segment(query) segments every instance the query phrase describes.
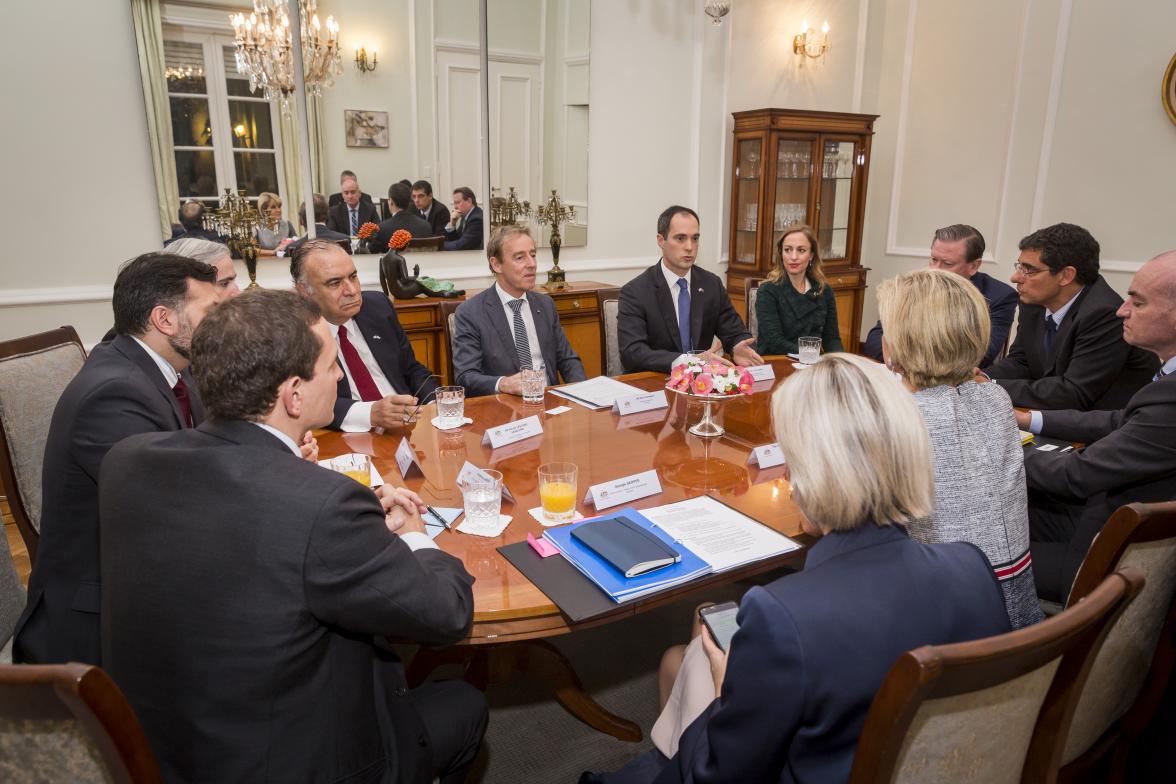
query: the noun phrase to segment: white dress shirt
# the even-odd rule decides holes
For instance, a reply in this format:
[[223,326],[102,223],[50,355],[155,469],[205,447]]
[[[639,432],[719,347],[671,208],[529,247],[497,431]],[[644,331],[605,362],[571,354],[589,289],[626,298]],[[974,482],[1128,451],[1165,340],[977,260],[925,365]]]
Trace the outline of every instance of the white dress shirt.
[[[523,297],[525,304],[519,309],[526,330],[528,342],[531,354],[531,364],[533,369],[538,369],[546,367],[544,361],[537,337],[537,332],[529,301],[525,291]],[[508,327],[513,337],[513,325],[514,311],[509,303],[516,299],[503,290],[496,282],[494,287],[499,297],[503,307]],[[498,391],[503,377],[500,377],[496,383],[496,392]]]
[[691,270],[689,270],[685,276],[679,276],[668,268],[663,260],[661,263],[661,270],[669,287],[676,321],[678,321],[678,302],[681,290],[677,283],[679,279],[685,278],[688,292],[690,290],[691,280]]
[[[338,359],[348,383],[352,399],[356,401],[350,408],[344,418],[340,428],[344,432],[367,432],[372,428],[371,417],[372,402],[363,402],[340,349],[338,349]],[[355,349],[369,371],[381,395],[385,397],[396,392],[376,361],[362,334],[352,318],[341,325],[346,327],[348,340]],[[329,324],[333,336],[338,346],[339,325]]]
[[139,338],[132,335],[132,339],[136,341],[139,345],[157,365],[169,388],[174,388],[176,384],[180,379],[180,375],[170,363],[147,344]]

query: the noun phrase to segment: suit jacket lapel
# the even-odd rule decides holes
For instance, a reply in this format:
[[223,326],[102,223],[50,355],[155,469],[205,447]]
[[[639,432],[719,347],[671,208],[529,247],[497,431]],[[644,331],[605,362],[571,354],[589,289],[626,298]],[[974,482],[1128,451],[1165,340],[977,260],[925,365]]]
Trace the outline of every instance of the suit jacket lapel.
[[362,307],[354,321],[377,364],[395,391],[400,394],[412,394],[413,390],[403,388],[405,384],[402,379],[396,347],[391,346],[390,336],[385,336],[379,328],[378,319],[365,319]]
[[550,338],[553,332],[554,319],[548,314],[545,306],[541,306],[538,297],[533,297],[528,294],[527,298],[531,311],[536,331],[536,335],[540,348],[549,382],[553,384],[558,383],[558,377],[554,375],[557,371],[556,363],[555,348],[552,344]]
[[[1079,315],[1083,300],[1097,282],[1086,286],[1075,296],[1073,303],[1067,311],[1060,325],[1059,324],[1052,343],[1051,350],[1045,357],[1044,364],[1044,370],[1047,375],[1055,371],[1056,360],[1061,345],[1068,340]],[[1040,325],[1044,331],[1044,322]]]
[[186,368],[181,374],[187,386],[189,394],[189,403],[192,415],[193,422],[193,426],[197,426],[201,424],[205,418],[205,411],[199,391],[193,375],[190,368]]
[[119,335],[112,342],[112,346],[137,365],[168,403],[172,409],[177,427],[181,429],[185,426],[177,400],[172,390],[167,384],[162,373],[151,356],[147,354],[131,336]]
[[493,286],[484,293],[484,306],[487,311],[487,316],[490,322],[498,332],[503,346],[507,349],[505,353],[517,373],[520,369],[514,347],[513,327],[507,323],[503,307],[495,286]]
[[663,263],[659,260],[651,270],[655,301],[665,323],[667,331],[674,343],[678,343],[679,334],[677,316],[674,306],[674,301],[661,268]]

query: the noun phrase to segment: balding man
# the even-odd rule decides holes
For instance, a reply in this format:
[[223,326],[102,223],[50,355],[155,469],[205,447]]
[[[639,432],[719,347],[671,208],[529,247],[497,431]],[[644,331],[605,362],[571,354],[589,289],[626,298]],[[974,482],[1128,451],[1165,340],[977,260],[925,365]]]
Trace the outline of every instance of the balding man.
[[344,372],[338,386],[332,428],[350,432],[364,432],[374,427],[389,428],[402,426],[415,420],[419,403],[432,396],[437,386],[436,378],[429,369],[417,361],[408,339],[388,298],[379,292],[363,292],[352,257],[331,241],[313,240],[300,245],[291,257],[291,274],[298,293],[318,306],[338,347],[338,361]]
[[370,200],[365,202],[361,198],[363,194],[355,177],[344,177],[341,181],[341,202],[330,207],[327,228],[351,237],[356,236],[360,227],[365,223],[379,223],[379,216]]
[[203,239],[223,243],[224,239],[214,231],[205,228],[203,223],[205,210],[204,206],[200,201],[188,200],[179,208],[178,215],[183,230],[164,243],[165,248],[179,240],[186,238]]
[[1169,251],[1146,262],[1133,278],[1126,301],[1117,309],[1126,343],[1157,355],[1162,366],[1151,381],[1136,392],[1121,411],[1029,411],[1016,414],[1021,427],[1051,437],[1088,444],[1084,449],[1064,452],[1027,449],[1025,465],[1030,497],[1031,548],[1040,597],[1064,603],[1074,577],[1094,537],[1115,509],[1126,503],[1167,501],[1176,498],[1176,251]]

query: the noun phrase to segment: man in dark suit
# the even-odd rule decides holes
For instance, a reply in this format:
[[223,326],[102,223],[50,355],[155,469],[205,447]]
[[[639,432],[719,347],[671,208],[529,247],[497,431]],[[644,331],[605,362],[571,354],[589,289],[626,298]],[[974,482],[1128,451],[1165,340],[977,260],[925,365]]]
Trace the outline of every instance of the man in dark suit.
[[377,253],[384,253],[389,247],[389,241],[396,230],[407,230],[414,238],[434,236],[433,229],[426,220],[410,211],[411,197],[411,190],[402,183],[395,183],[389,189],[389,208],[391,215],[379,224],[379,230],[371,244],[373,251]]
[[[343,197],[341,192],[331,193],[328,202],[331,208],[343,202]],[[342,170],[340,176],[340,184],[342,185],[343,181],[347,179],[352,179],[357,181],[357,176],[355,172],[350,170]],[[370,194],[361,191],[360,200],[370,205],[374,204]]]
[[733,307],[720,279],[715,275],[695,265],[699,236],[699,218],[691,208],[675,205],[666,209],[658,218],[657,241],[663,257],[658,262],[623,287],[621,291],[618,316],[619,349],[626,372],[649,371],[668,373],[674,360],[681,354],[696,350],[709,350],[716,335],[737,364],[744,365],[764,364],[754,349],[754,340]]
[[[998,358],[1010,333],[1019,298],[1013,288],[979,271],[986,243],[978,230],[968,225],[957,224],[939,229],[934,233],[929,267],[955,273],[970,280],[978,289],[988,304],[991,328],[988,348],[979,366],[982,370]],[[880,321],[870,330],[862,350],[863,355],[882,362],[882,327]]]
[[[342,248],[346,245],[346,251],[350,253],[350,236],[330,229],[325,223],[328,211],[326,200],[322,195],[315,193],[313,197],[316,239],[333,242]],[[307,241],[308,233],[304,233],[301,237],[289,244],[284,251],[286,256],[292,256],[299,246]],[[307,227],[306,206],[304,202],[299,205],[299,217],[302,227]]]
[[190,200],[182,204],[178,213],[182,230],[177,233],[173,231],[173,236],[164,243],[165,248],[178,240],[185,238],[194,238],[217,242],[223,244],[225,240],[216,231],[204,228],[203,222],[205,210],[204,206],[200,201]]
[[550,385],[586,380],[583,363],[571,347],[561,326],[554,302],[548,295],[533,290],[536,282],[536,250],[533,238],[526,227],[507,225],[494,230],[487,248],[488,263],[496,279],[495,285],[461,304],[455,312],[455,334],[453,342],[453,361],[457,384],[465,387],[468,397],[500,393],[522,395],[522,371],[544,367]]
[[439,682],[408,690],[402,663],[377,640],[388,637],[430,645],[451,644],[467,634],[472,618],[472,578],[458,560],[438,549],[425,532],[418,496],[386,485],[374,492],[349,478],[298,458],[300,434],[330,421],[339,372],[332,335],[314,307],[290,292],[262,290],[245,293],[214,311],[193,339],[192,358],[210,418],[196,430],[133,437],[109,452],[101,473],[102,568],[109,578],[104,590],[102,633],[104,665],[134,708],[167,781],[335,781],[460,782],[476,754],[487,718],[484,696],[463,682]]
[[353,177],[341,179],[341,202],[330,206],[326,223],[328,228],[349,237],[356,236],[360,227],[365,223],[379,223],[380,217],[370,199],[364,202],[357,180]]
[[420,180],[412,184],[411,195],[414,207],[420,216],[431,224],[431,236],[443,236],[450,219],[450,213],[449,208],[434,199],[432,186],[428,181]]
[[461,187],[454,190],[453,195],[454,208],[449,223],[444,232],[446,239],[442,250],[477,250],[483,248],[483,213],[481,208],[477,206],[476,197],[469,187]]
[[1064,603],[1075,575],[1093,539],[1116,508],[1128,503],[1176,500],[1176,251],[1167,252],[1145,263],[1132,280],[1127,299],[1119,309],[1123,337],[1131,346],[1153,353],[1161,364],[1153,379],[1134,394],[1124,409],[1117,411],[1079,411],[1075,410],[1016,412],[1021,428],[1051,437],[1088,444],[1083,450],[1041,451],[1029,446],[1024,456],[1029,495],[1031,547],[1039,596]]
[[1006,390],[1015,406],[1055,409],[1106,410],[1122,408],[1135,392],[1150,380],[1157,366],[1154,355],[1124,342],[1122,325],[1116,313],[1123,301],[1099,274],[1099,244],[1084,228],[1063,222],[1037,231],[1020,240],[1020,255],[1011,280],[1016,285],[1021,303],[1017,334],[1008,356],[987,368],[987,375]]
[[415,420],[419,402],[433,395],[438,383],[430,370],[416,360],[413,350],[390,302],[381,292],[362,292],[353,259],[332,242],[315,240],[304,243],[291,258],[291,274],[299,294],[317,305],[329,327],[343,373],[337,384],[337,395],[331,427],[349,432],[365,432],[374,427],[389,428],[400,427]]
[[67,386],[55,408],[46,443],[42,480],[42,515],[38,556],[30,577],[27,605],[15,631],[14,662],[59,663],[71,661],[100,664],[99,612],[102,585],[99,572],[98,483],[100,464],[112,446],[132,434],[176,430],[201,423],[204,410],[187,368],[192,332],[218,300],[215,269],[204,263],[167,253],[148,253],[125,263],[115,280],[113,297],[116,337],[95,347],[81,371]]

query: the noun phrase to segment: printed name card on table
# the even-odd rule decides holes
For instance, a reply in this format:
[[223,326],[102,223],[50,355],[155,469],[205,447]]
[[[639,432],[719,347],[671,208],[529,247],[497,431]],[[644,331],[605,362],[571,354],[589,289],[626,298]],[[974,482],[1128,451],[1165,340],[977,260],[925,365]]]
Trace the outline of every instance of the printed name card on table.
[[395,456],[396,461],[401,474],[404,479],[408,479],[412,473],[414,473],[424,478],[424,473],[417,459],[415,452],[412,448],[407,437],[401,439],[401,441],[396,451]]
[[784,464],[785,460],[781,447],[777,442],[753,448],[748,460],[748,464],[758,466],[761,468],[768,468]]
[[617,398],[613,405],[613,411],[621,415],[637,413],[656,409],[667,408],[669,404],[664,390]]
[[591,503],[598,511],[662,492],[662,487],[655,468],[648,471],[591,486],[585,496],[584,503]]
[[[487,476],[483,470],[466,461],[463,465],[456,478],[456,482],[459,486],[463,484],[465,479],[472,476]],[[515,498],[509,490],[504,482],[502,485],[502,497],[511,503],[516,503]]]
[[482,441],[483,445],[489,444],[493,449],[542,434],[543,430],[537,414],[523,419],[487,429]]
[[750,366],[746,368],[754,382],[774,380],[776,378],[772,364],[762,364],[764,365]]

